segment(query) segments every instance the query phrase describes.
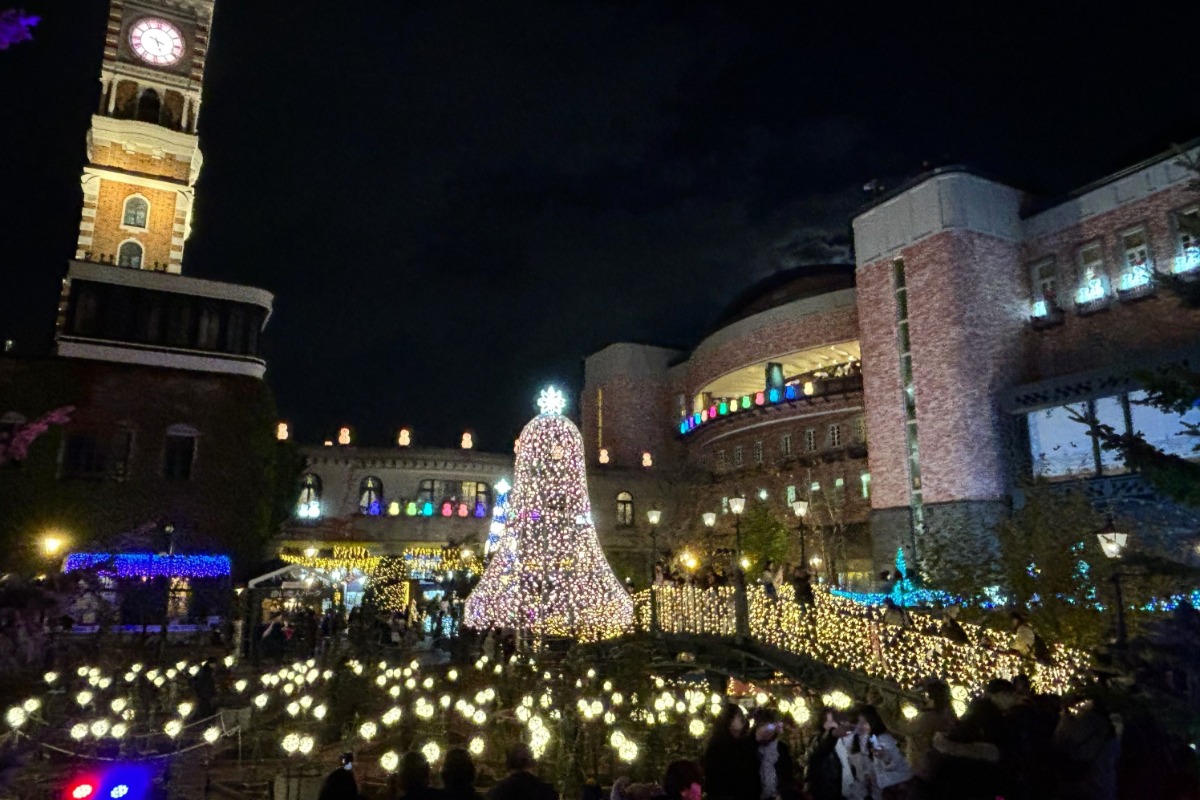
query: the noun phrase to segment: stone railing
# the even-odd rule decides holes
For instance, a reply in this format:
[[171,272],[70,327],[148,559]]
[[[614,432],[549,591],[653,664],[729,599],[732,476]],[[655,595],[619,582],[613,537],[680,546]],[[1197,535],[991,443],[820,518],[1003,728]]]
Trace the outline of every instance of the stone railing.
[[806,656],[836,668],[851,670],[907,688],[926,678],[938,678],[977,695],[990,679],[1026,673],[1038,692],[1063,693],[1083,680],[1092,658],[1085,652],[1059,645],[1052,646],[1049,662],[1039,662],[1012,651],[1012,636],[969,624],[961,624],[969,643],[955,643],[941,634],[942,621],[918,614],[908,626],[886,625],[882,611],[816,590],[812,606],[797,605],[790,586],[779,587],[777,599],[768,597],[762,587],[754,586],[744,591],[730,586],[707,591],[696,587],[658,587],[635,596],[638,629],[664,634],[683,634],[736,638],[739,631],[749,640],[782,651]]

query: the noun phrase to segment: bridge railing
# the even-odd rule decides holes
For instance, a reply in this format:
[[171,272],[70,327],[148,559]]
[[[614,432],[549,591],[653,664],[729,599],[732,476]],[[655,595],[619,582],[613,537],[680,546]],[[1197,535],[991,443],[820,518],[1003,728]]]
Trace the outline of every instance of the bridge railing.
[[[835,667],[859,672],[909,688],[922,679],[937,677],[974,695],[992,678],[1027,674],[1038,692],[1061,693],[1080,683],[1092,659],[1087,653],[1060,645],[1052,646],[1050,660],[1043,662],[1021,656],[1012,649],[1012,636],[967,623],[962,624],[969,643],[959,645],[942,634],[943,621],[917,614],[909,627],[885,624],[882,611],[816,590],[813,604],[806,606],[796,603],[790,586],[778,587],[778,597],[770,598],[760,585],[747,588],[742,603],[734,586],[707,590],[691,586],[661,586],[634,596],[639,629],[650,630],[656,616],[658,633],[734,637],[744,630],[753,641],[782,651],[804,655]],[[747,618],[739,621],[739,605]]]

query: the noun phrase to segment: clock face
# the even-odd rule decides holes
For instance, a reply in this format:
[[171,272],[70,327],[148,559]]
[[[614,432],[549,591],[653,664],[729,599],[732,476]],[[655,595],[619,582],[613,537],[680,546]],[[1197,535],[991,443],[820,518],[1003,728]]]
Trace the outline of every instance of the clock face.
[[168,66],[180,61],[184,48],[183,36],[177,27],[163,19],[153,18],[143,18],[134,23],[130,30],[130,43],[137,56],[147,63],[154,65]]

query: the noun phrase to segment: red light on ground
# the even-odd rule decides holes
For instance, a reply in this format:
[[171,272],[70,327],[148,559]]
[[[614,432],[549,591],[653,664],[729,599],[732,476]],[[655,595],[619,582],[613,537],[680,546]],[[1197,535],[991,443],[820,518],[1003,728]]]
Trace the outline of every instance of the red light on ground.
[[92,796],[95,790],[94,785],[88,782],[83,782],[73,787],[71,791],[70,796],[76,800],[83,800]]

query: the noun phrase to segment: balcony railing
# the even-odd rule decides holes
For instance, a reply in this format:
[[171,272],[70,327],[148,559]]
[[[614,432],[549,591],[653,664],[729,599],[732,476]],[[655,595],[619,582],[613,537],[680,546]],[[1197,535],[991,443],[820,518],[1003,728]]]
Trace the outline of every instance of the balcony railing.
[[720,401],[681,420],[679,424],[679,434],[683,435],[720,419],[739,415],[752,410],[823,397],[862,391],[863,386],[861,372],[857,370],[844,376],[822,378],[787,385],[781,388],[766,389],[734,399]]

